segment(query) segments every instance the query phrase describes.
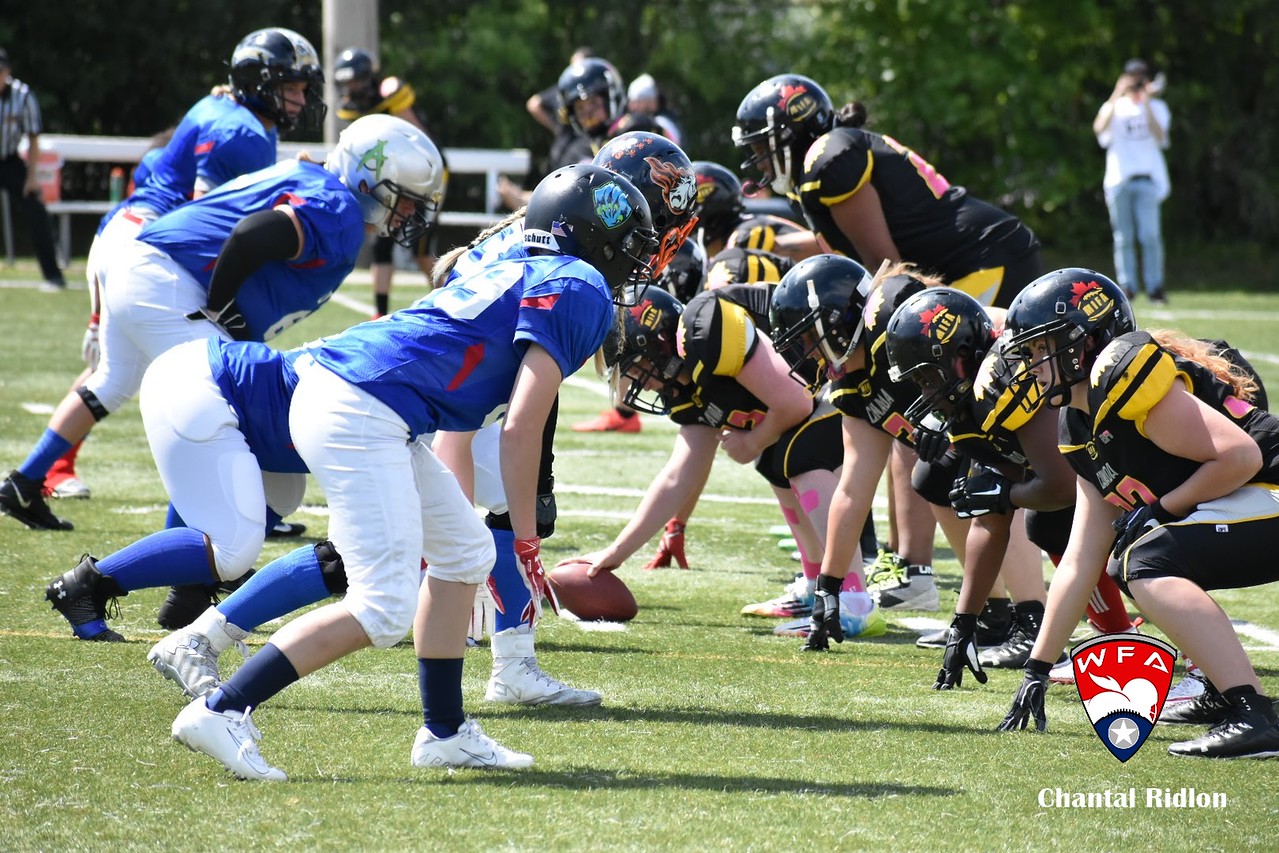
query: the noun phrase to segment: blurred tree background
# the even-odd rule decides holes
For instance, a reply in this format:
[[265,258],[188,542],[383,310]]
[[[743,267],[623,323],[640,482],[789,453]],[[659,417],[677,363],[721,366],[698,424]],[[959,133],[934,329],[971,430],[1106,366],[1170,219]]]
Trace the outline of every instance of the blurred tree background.
[[[1091,122],[1127,59],[1138,55],[1166,74],[1173,125],[1169,162],[1174,192],[1163,208],[1172,282],[1223,257],[1252,262],[1262,285],[1279,285],[1263,255],[1279,235],[1279,157],[1279,99],[1265,95],[1279,85],[1279,23],[1272,0],[1075,0],[1069,4],[1006,0],[630,0],[623,4],[593,0],[381,0],[382,68],[414,84],[433,130],[445,146],[526,147],[543,155],[551,137],[523,111],[527,95],[555,82],[573,48],[586,44],[613,61],[628,81],[646,70],[662,84],[685,130],[685,148],[693,158],[738,164],[728,136],[738,102],[759,80],[784,70],[808,74],[826,87],[837,104],[854,98],[868,105],[871,129],[890,133],[919,152],[952,181],[1010,209],[1035,228],[1051,252],[1101,246],[1095,262],[1109,268],[1109,230],[1101,190],[1103,155],[1091,134]],[[202,92],[225,77],[225,64],[238,38],[259,26],[290,26],[321,45],[320,3],[276,0],[167,1],[77,0],[73,17],[61,3],[23,4],[21,13],[0,15],[0,43],[8,48],[15,74],[33,85],[41,100],[49,133],[148,135],[174,123]],[[90,173],[69,197],[105,197],[105,175]]]

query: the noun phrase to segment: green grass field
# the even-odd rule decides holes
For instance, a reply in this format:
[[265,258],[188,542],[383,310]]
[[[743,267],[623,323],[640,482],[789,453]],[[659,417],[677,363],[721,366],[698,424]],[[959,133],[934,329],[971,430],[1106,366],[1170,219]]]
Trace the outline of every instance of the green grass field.
[[[79,468],[95,497],[54,507],[77,524],[73,533],[36,533],[0,516],[0,847],[9,850],[131,849],[576,850],[1274,850],[1279,818],[1273,762],[1211,762],[1171,758],[1164,748],[1192,730],[1160,725],[1133,760],[1120,765],[1093,735],[1073,687],[1054,687],[1048,695],[1049,733],[995,734],[1021,673],[995,670],[987,683],[944,694],[931,691],[941,652],[919,650],[902,617],[948,618],[959,586],[958,566],[939,541],[940,614],[894,614],[887,637],[845,643],[826,655],[800,655],[799,641],[772,636],[774,621],[738,616],[741,605],[776,595],[798,567],[765,531],[781,519],[754,470],[721,459],[687,533],[693,571],[641,571],[638,556],[622,571],[640,603],[639,617],[619,631],[589,631],[569,620],[548,617],[538,633],[541,664],[557,677],[604,692],[603,707],[515,709],[483,702],[491,656],[485,646],[468,652],[465,674],[466,709],[504,744],[536,754],[536,767],[525,772],[417,771],[407,761],[420,716],[412,644],[358,653],[290,688],[257,713],[266,758],[291,775],[286,785],[237,783],[216,764],[171,742],[168,727],[184,700],[144,659],[162,633],[153,621],[163,590],[134,592],[112,622],[131,642],[104,646],[77,642],[42,597],[45,584],[87,552],[103,556],[162,526],[164,502],[134,403],[94,430]],[[669,450],[673,427],[649,418],[641,435],[575,434],[567,426],[604,408],[602,386],[585,370],[564,388],[557,453],[559,528],[546,547],[548,562],[602,546],[619,528]],[[79,341],[86,308],[83,290],[49,295],[23,284],[39,277],[27,266],[0,273],[0,471],[20,463],[79,368]],[[1173,292],[1171,309],[1153,314],[1144,300],[1135,306],[1142,326],[1170,326],[1230,340],[1251,356],[1274,392],[1279,386],[1279,295],[1225,291]],[[1231,615],[1266,630],[1244,637],[1269,693],[1279,693],[1279,601],[1272,587],[1220,595]],[[354,285],[281,342],[289,346],[366,318],[369,287]],[[1136,809],[1075,810],[1040,807],[1041,789],[1094,792],[1139,790]],[[1146,787],[1226,794],[1225,810],[1144,807]],[[297,519],[324,536],[323,495],[313,486]],[[394,298],[402,305],[416,294],[417,276],[399,273]],[[295,546],[268,540],[262,563]],[[239,663],[232,651],[224,657],[224,676]]]

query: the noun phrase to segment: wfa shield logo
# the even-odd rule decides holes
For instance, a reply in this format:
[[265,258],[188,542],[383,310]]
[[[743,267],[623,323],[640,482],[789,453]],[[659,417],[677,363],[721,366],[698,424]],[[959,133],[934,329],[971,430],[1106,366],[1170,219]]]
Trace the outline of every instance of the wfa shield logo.
[[1167,643],[1154,638],[1128,633],[1103,635],[1078,644],[1071,653],[1077,688],[1085,710],[1099,738],[1115,757],[1124,763],[1135,754],[1149,735],[1161,711],[1170,687],[1177,651]]

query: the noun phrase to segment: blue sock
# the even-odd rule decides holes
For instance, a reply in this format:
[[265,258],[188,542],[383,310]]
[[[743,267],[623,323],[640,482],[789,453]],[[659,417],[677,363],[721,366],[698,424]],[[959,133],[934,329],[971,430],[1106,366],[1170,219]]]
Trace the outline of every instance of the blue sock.
[[531,595],[524,583],[516,559],[513,547],[514,535],[512,531],[502,530],[490,530],[495,542],[497,557],[491,574],[496,584],[498,592],[506,612],[496,612],[494,619],[495,632],[522,625],[521,615],[531,599]]
[[124,591],[171,585],[210,583],[216,581],[209,563],[204,534],[191,528],[181,527],[161,531],[150,535],[100,560],[97,565],[99,572],[113,578]]
[[246,660],[234,674],[206,699],[206,706],[214,712],[242,711],[248,708],[257,709],[262,702],[277,694],[299,679],[297,671],[280,649],[269,642],[261,650]]
[[437,739],[455,736],[465,720],[463,708],[463,693],[462,689],[463,659],[428,659],[418,658],[420,692],[425,726]]
[[302,607],[322,601],[332,594],[324,582],[314,546],[305,545],[271,562],[258,571],[230,596],[216,607],[232,625],[251,631],[268,621],[281,617]]
[[178,528],[187,526],[171,501],[168,506],[165,524],[166,529]]
[[22,475],[38,482],[43,482],[49,470],[55,462],[71,448],[72,443],[51,429],[47,428],[27,458],[17,469]]
[[282,521],[282,517],[269,506],[266,509],[266,523],[265,528],[268,536],[274,527]]

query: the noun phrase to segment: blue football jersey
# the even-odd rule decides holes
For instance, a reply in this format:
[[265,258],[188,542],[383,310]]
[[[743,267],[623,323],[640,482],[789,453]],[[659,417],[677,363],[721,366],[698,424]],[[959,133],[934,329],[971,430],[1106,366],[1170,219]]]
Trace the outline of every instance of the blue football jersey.
[[128,203],[146,207],[162,215],[191,199],[197,184],[212,189],[233,178],[271,166],[277,159],[278,135],[274,129],[267,131],[254,113],[233,98],[209,95],[197,102],[188,112],[152,167],[150,179],[136,188]]
[[292,207],[302,227],[304,245],[299,258],[265,263],[246,279],[234,298],[255,340],[268,340],[314,311],[327,301],[353,268],[365,238],[365,225],[357,198],[338,179],[319,164],[290,160],[230,181],[204,197],[180,207],[148,224],[137,238],[165,252],[191,274],[206,291],[218,256],[230,232],[245,216],[286,203]]
[[510,394],[518,367],[530,342],[538,343],[556,360],[564,377],[576,372],[601,346],[614,317],[609,288],[597,270],[579,259],[562,256],[514,258],[479,270],[425,296],[413,305],[381,320],[361,324],[311,346],[310,354],[321,364],[388,405],[408,423],[412,437],[439,430],[468,431],[477,429],[501,415]]
[[458,258],[454,266],[450,271],[446,283],[450,284],[459,279],[470,275],[482,268],[486,267],[499,260],[504,260],[527,257],[528,253],[523,241],[523,220],[521,219],[490,236]]
[[305,473],[309,470],[294,447],[289,428],[288,415],[291,398],[298,379],[292,367],[301,350],[281,352],[259,343],[232,343],[218,337],[208,339],[208,353],[212,375],[238,419],[239,427],[262,470],[281,473]]

